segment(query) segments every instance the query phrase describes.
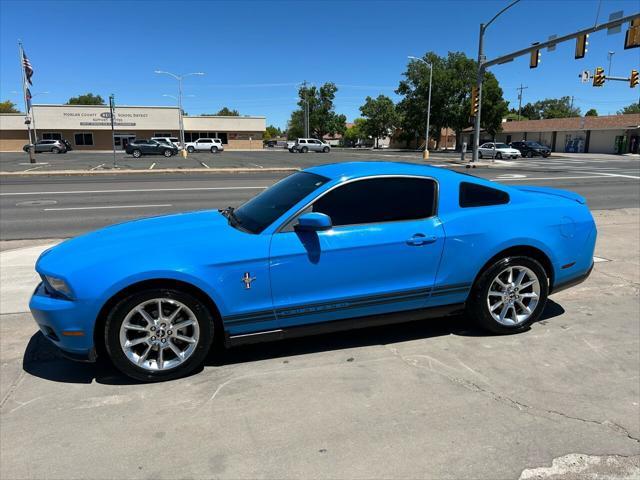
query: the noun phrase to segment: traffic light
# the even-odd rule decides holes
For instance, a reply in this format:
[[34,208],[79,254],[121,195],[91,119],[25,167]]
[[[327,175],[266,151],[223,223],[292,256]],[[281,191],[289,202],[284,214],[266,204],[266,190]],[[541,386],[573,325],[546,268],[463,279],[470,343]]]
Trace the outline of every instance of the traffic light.
[[604,72],[604,68],[600,67],[597,67],[594,72],[593,79],[593,86],[598,87],[600,87],[604,85],[606,78]]
[[[531,51],[530,62],[529,66],[531,69],[536,68],[541,60],[541,54],[539,49],[538,49]],[[531,44],[535,46],[539,44],[539,42],[538,42]]]
[[635,88],[640,82],[639,77],[639,73],[636,69],[631,71],[630,80],[630,88]]
[[588,34],[577,36],[576,40],[575,55],[574,59],[580,59],[584,58],[587,51],[588,39]]
[[630,24],[625,36],[625,41],[624,48],[627,49],[640,47],[640,18],[636,18],[630,22]]
[[472,87],[471,98],[471,116],[474,117],[478,114],[479,106],[479,102],[477,85]]

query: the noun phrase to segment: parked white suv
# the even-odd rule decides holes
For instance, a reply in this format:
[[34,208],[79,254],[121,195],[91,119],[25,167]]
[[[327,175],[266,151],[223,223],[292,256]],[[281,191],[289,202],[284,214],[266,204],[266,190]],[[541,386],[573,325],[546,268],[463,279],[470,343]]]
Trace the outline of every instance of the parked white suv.
[[217,153],[219,151],[223,151],[224,149],[221,139],[217,138],[200,138],[194,142],[189,142],[185,144],[185,147],[188,152],[191,153],[198,151],[209,151],[213,153]]
[[298,138],[293,146],[289,148],[289,152],[295,152],[306,153],[310,151],[329,153],[331,149],[330,145],[320,140],[311,138]]

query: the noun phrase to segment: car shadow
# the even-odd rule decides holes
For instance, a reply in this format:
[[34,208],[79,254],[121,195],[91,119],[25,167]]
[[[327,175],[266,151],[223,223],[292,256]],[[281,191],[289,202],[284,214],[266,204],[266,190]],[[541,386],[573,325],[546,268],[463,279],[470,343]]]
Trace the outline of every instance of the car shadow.
[[[214,349],[206,359],[205,366],[219,366],[304,355],[326,351],[334,351],[367,346],[392,344],[419,339],[433,338],[448,335],[476,337],[484,337],[493,335],[476,326],[472,319],[465,316],[451,316],[407,323],[373,327],[259,344],[240,346],[229,349]],[[94,382],[110,385],[133,385],[142,383],[122,375],[106,358],[99,358],[96,363],[83,363],[67,359],[61,353],[40,331],[31,336],[23,357],[23,370],[27,373],[46,380],[63,383],[89,384]],[[537,323],[544,323],[563,314],[565,310],[558,304],[549,298],[545,309]]]

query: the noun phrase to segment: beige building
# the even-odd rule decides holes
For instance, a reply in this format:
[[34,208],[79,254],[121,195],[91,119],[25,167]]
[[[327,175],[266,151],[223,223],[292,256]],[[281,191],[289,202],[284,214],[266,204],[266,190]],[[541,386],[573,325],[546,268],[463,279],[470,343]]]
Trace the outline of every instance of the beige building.
[[[39,139],[67,139],[76,150],[112,150],[112,135],[109,106],[59,105],[33,105],[33,123]],[[266,117],[184,116],[185,141],[194,141],[199,138],[220,138],[226,149],[262,149],[262,139],[266,126]],[[115,110],[114,123],[116,148],[123,149],[127,142],[137,138],[145,138],[165,136],[179,137],[179,109],[174,107],[118,106]],[[20,151],[28,141],[28,133],[23,112],[16,114],[0,114],[0,151]]]

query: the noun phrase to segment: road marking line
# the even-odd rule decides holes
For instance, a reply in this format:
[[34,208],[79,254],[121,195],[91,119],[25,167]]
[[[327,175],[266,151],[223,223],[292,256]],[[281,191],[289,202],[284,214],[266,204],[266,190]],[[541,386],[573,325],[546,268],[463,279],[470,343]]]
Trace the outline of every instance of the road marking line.
[[207,164],[202,161],[199,161],[199,163],[203,166],[208,169],[210,168]]
[[608,262],[612,261],[611,260],[604,258],[596,256],[594,256],[593,259],[594,263]]
[[640,179],[640,176],[636,176],[619,174],[608,173],[600,172],[584,172],[587,173],[599,173],[600,175],[613,177],[617,177],[635,179]]
[[268,186],[238,186],[236,187],[196,187],[174,188],[142,189],[127,189],[105,190],[60,191],[44,192],[6,192],[0,193],[0,196],[15,196],[38,195],[55,195],[78,194],[114,193],[131,193],[154,192],[188,191],[202,191],[225,190],[266,189]]
[[104,164],[101,164],[97,166],[91,168],[90,171],[93,171],[104,166],[106,164],[102,163]]
[[[590,176],[585,175],[585,176],[556,177],[549,177],[527,178],[494,178],[490,180],[497,181],[529,181],[552,180],[558,180],[579,179],[602,178],[610,178],[610,176],[598,175],[588,175]],[[633,178],[640,178],[638,177],[630,177]],[[617,177],[619,175],[612,175]]]
[[156,165],[155,161],[154,163],[153,163],[149,166],[149,170],[153,169]]
[[257,164],[251,163],[249,164],[259,168],[265,168],[262,166]]
[[41,166],[38,166],[24,170],[23,172],[27,172],[35,170],[43,167],[43,165],[39,165]]
[[173,204],[156,204],[154,205],[133,205],[111,206],[83,207],[77,207],[55,208],[46,208],[42,210],[47,211],[55,211],[78,210],[83,210],[106,209],[111,209],[134,208],[144,208],[167,207],[171,207]]

